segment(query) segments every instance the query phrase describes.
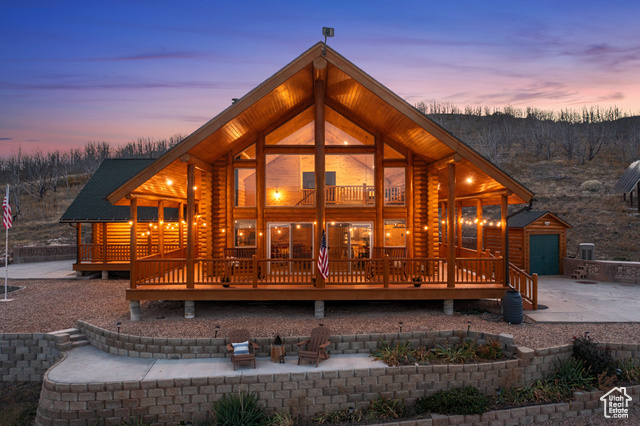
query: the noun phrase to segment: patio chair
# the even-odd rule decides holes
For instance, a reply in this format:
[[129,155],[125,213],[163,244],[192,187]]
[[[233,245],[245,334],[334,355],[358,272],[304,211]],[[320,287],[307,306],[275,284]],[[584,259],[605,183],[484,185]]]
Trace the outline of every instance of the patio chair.
[[[321,326],[311,330],[311,337],[297,344],[299,348],[298,355],[298,366],[303,360],[308,360],[318,366],[319,361],[328,359],[330,355],[326,349],[330,342],[329,338],[331,333],[328,328]],[[306,350],[301,349],[306,345]]]
[[228,337],[229,343],[227,346],[228,351],[232,352],[231,360],[235,371],[237,366],[245,364],[246,365],[252,365],[255,370],[256,366],[255,350],[260,346],[252,341],[249,332],[244,329],[237,329],[230,332]]

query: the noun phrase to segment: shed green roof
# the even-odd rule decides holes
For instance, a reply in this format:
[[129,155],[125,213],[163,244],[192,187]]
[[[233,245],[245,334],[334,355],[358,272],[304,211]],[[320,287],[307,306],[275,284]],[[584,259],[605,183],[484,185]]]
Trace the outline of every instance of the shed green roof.
[[[106,199],[107,195],[126,182],[156,160],[152,159],[137,159],[108,159],[104,160],[60,219],[60,223],[103,222],[126,222],[130,220],[130,210],[128,206],[114,206]],[[138,221],[158,221],[158,208],[149,207],[138,207]],[[165,208],[165,220],[170,221],[178,220],[178,210],[174,208]]]

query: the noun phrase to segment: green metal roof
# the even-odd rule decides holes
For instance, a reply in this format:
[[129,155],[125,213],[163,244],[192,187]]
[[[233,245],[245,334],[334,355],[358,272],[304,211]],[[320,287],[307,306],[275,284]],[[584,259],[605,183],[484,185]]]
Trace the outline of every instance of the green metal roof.
[[[98,222],[126,222],[130,220],[130,206],[114,206],[105,197],[156,160],[153,159],[105,159],[60,219],[61,223]],[[158,208],[149,207],[138,207],[138,221],[158,221]],[[178,208],[165,208],[165,220],[170,221],[178,220]]]

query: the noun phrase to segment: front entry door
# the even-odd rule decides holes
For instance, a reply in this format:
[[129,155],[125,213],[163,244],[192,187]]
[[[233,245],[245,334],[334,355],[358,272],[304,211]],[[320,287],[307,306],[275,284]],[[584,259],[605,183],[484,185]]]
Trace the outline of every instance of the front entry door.
[[530,249],[530,274],[536,273],[539,275],[559,275],[559,234],[542,234],[540,235],[530,235],[529,239]]

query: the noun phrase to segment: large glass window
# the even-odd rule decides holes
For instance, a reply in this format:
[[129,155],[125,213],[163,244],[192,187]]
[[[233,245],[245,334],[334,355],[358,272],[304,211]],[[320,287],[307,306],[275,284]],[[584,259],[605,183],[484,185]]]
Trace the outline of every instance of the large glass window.
[[326,189],[326,205],[374,206],[375,189],[374,186],[374,154],[342,154],[340,155],[326,155],[325,167],[327,171],[327,177],[329,177],[329,173],[334,173],[335,179],[330,185],[327,180]]
[[236,220],[234,226],[234,233],[235,247],[256,247],[256,220]]
[[406,247],[406,221],[404,220],[392,219],[394,220],[385,220],[384,226],[385,238],[385,247]]
[[325,108],[325,145],[336,145],[340,146],[347,145],[374,145],[374,140],[373,135],[364,130],[340,114],[330,108]]
[[256,170],[253,168],[235,168],[235,193],[234,195],[236,207],[255,207],[256,203]]
[[[309,176],[313,176],[315,168],[314,155],[290,155],[266,155],[266,202],[267,206],[311,206],[315,204],[315,187],[310,185],[310,180]],[[306,177],[306,182],[303,177]]]
[[384,205],[405,205],[405,167],[388,167],[384,169]]
[[309,108],[265,136],[265,145],[313,145],[315,140],[315,130],[313,108]]

